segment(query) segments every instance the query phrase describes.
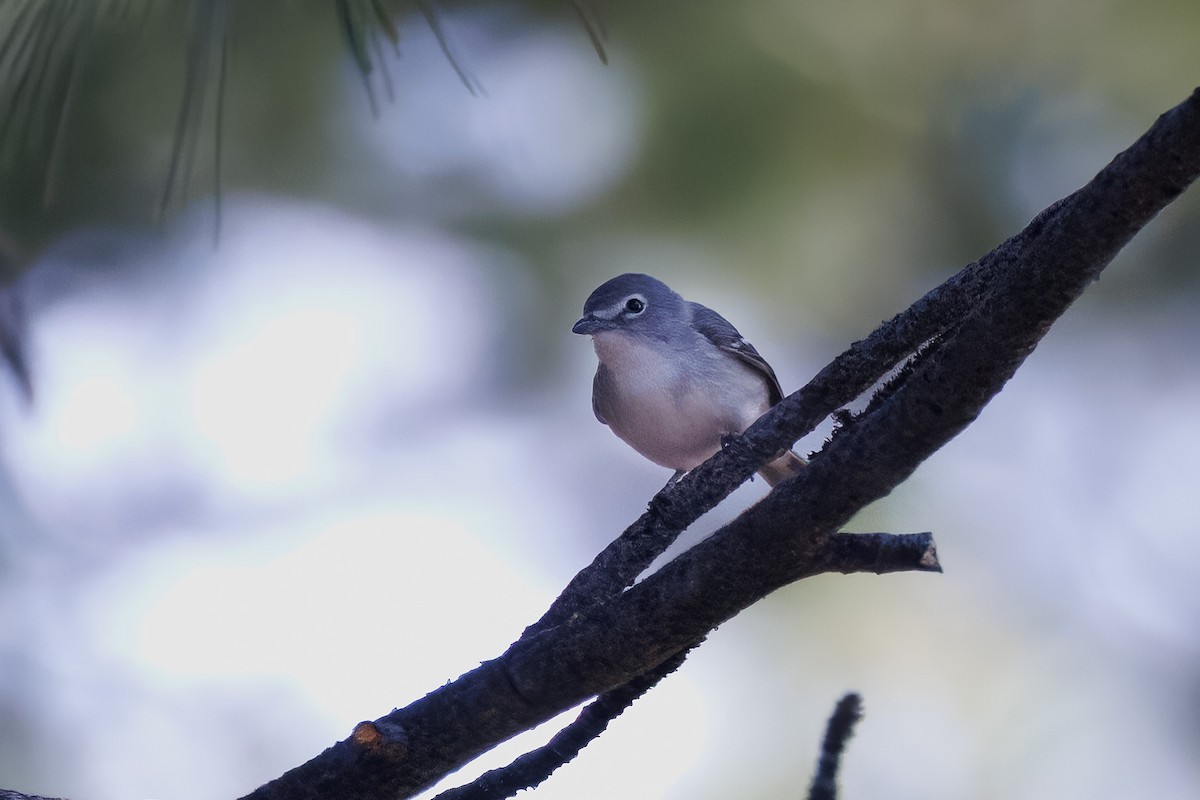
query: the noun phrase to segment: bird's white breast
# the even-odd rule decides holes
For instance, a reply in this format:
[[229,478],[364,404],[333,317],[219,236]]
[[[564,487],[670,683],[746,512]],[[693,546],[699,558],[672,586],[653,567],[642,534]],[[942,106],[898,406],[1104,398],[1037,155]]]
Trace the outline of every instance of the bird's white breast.
[[740,433],[769,408],[768,388],[762,375],[731,355],[711,346],[693,346],[677,352],[661,342],[650,342],[615,330],[593,335],[595,349],[611,380],[611,395],[604,404],[604,418],[617,435],[649,460],[676,470],[691,470],[718,450],[724,435]]

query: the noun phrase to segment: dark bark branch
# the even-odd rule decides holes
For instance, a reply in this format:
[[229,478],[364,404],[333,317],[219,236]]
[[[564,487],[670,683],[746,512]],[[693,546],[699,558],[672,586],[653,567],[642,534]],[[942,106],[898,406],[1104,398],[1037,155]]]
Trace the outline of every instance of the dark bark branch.
[[23,794],[15,791],[0,789],[0,800],[62,800],[59,798],[52,798],[41,796]]
[[[922,461],[972,422],[1031,352],[1044,333],[1141,227],[1200,175],[1200,90],[1168,113],[1085,187],[1051,206],[1021,231],[839,356],[805,388],[788,397],[728,447],[651,502],[648,512],[574,580],[547,613],[503,654],[407,706],[356,728],[352,736],[248,796],[256,800],[409,797],[498,743],[584,701],[629,685],[700,641],[712,629],[777,588],[819,572],[938,568],[929,535],[837,534],[852,515],[905,480]],[[797,477],[777,487],[763,501],[638,584],[626,588],[677,535],[772,457],[932,339],[938,343],[879,401],[845,427]]]
[[[589,698],[637,680],[703,638],[711,627],[685,611],[654,622],[657,588],[656,575],[622,595],[618,602],[591,609],[560,629],[517,642],[500,658],[490,661],[427,696],[376,721],[360,723],[353,736],[248,796],[254,798],[323,798],[408,796],[451,771],[445,760],[460,758],[464,747],[475,748],[471,757]],[[938,568],[930,533],[899,535],[876,533],[839,535],[796,555],[791,567],[796,578],[832,571],[881,573],[908,569],[926,571]],[[409,778],[416,767],[427,783],[397,785],[396,778]],[[743,582],[741,594],[754,595],[753,587]],[[739,548],[736,536],[724,540]],[[695,632],[687,642],[677,638]],[[777,531],[785,539],[786,527]]]
[[816,772],[809,789],[808,800],[837,800],[837,776],[841,754],[853,732],[855,726],[862,716],[862,699],[857,693],[849,693],[842,697],[828,721]]
[[512,796],[521,790],[536,787],[558,768],[573,759],[588,744],[606,730],[608,724],[665,677],[681,666],[690,648],[668,659],[648,673],[603,694],[582,710],[578,718],[558,733],[544,746],[521,756],[505,767],[487,772],[471,783],[440,793],[433,800],[501,800]]
[[829,561],[824,571],[845,573],[866,572],[881,574],[904,571],[942,572],[931,532],[913,534],[863,533],[843,533],[832,538],[828,553]]
[[[959,429],[969,423],[1009,377],[1051,324],[1111,260],[1133,235],[1196,178],[1197,93],[1186,101],[1161,117],[1154,127],[1082,189],[1045,210],[1020,233],[934,289],[836,358],[804,387],[771,410],[739,440],[653,500],[648,511],[574,579],[533,630],[554,626],[582,608],[616,594],[632,583],[691,523],[712,508],[781,450],[813,430],[826,416],[855,398],[926,343],[976,318],[976,337],[982,324],[984,341],[960,343],[956,351],[978,361],[983,380],[973,385],[969,369],[961,375],[964,390],[978,389],[977,396],[960,405]],[[1014,333],[1023,336],[1026,344],[1010,348],[1008,366],[989,364],[989,336],[1002,337]],[[1016,327],[991,329],[979,315],[986,299],[994,317],[1004,317]],[[1046,277],[1045,294],[1029,270],[1056,271]],[[1021,295],[1030,302],[1022,307]]]
[[[470,784],[441,793],[434,800],[494,800],[510,797],[520,790],[537,786],[557,768],[571,760],[588,744],[602,733],[611,721],[663,678],[679,668],[691,647],[665,661],[653,670],[601,695],[581,712],[580,717],[561,731],[546,746],[521,756],[508,766],[488,772]],[[824,572],[868,572],[879,574],[901,571],[941,571],[931,532],[897,535],[882,533],[842,534],[831,540]]]
[[[548,614],[500,657],[376,722],[402,732],[404,748],[370,749],[349,738],[250,795],[255,799],[408,797],[497,743],[595,695],[606,692],[654,669],[744,608],[782,585],[831,568],[831,553],[843,547],[836,532],[858,509],[890,492],[927,457],[971,422],[1034,348],[1038,340],[1133,235],[1200,174],[1200,90],[1167,114],[1084,188],[1047,209],[1019,233],[843,354],[806,387],[780,403],[741,438],[654,501],[646,516],[576,579]],[[808,431],[819,419],[867,388],[879,374],[936,336],[940,343],[889,396],[831,441],[809,468],[706,540],[623,592],[662,546],[774,454]]]

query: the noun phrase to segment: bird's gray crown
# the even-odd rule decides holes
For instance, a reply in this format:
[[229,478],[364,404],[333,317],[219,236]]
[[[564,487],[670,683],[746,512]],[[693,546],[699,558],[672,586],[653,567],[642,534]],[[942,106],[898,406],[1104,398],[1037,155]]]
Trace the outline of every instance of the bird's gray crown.
[[657,323],[686,319],[687,309],[685,300],[658,279],[639,273],[627,273],[611,279],[593,291],[584,304],[584,316],[572,327],[575,333],[590,334],[618,328],[666,336],[670,331],[670,326],[653,326]]

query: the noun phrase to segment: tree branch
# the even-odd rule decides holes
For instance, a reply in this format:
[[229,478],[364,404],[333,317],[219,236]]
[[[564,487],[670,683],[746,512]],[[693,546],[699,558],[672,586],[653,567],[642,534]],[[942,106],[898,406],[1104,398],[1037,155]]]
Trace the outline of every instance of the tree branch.
[[[561,731],[546,745],[520,757],[506,767],[488,772],[470,784],[441,793],[434,800],[495,800],[512,796],[520,790],[537,786],[557,768],[571,760],[588,744],[602,733],[610,722],[662,679],[681,666],[691,646],[665,661],[653,670],[601,695],[581,712],[579,718]],[[901,571],[941,571],[931,532],[897,535],[882,533],[842,534],[832,539],[826,555],[825,572],[868,572],[879,574]]]
[[[646,514],[575,578],[547,613],[501,655],[405,707],[358,726],[347,739],[247,796],[256,799],[407,798],[504,740],[596,695],[615,702],[668,667],[722,622],[781,586],[821,572],[939,570],[930,535],[837,534],[852,515],[905,480],[923,460],[969,425],[1027,357],[1047,330],[1135,233],[1200,175],[1200,93],[1197,89],[1083,188],[1039,214],[1027,227],[843,353],[804,388],[785,399],[733,443],[652,501]],[[937,346],[922,354],[880,400],[846,424],[801,474],[777,487],[761,502],[636,585],[630,585],[677,535],[772,457],[877,381],[878,377],[934,339]],[[617,702],[596,718],[605,722],[625,707]],[[24,800],[24,795],[0,792],[0,800]]]
[[[572,583],[547,614],[502,655],[376,722],[402,733],[406,747],[370,749],[349,738],[248,796],[256,799],[408,797],[499,742],[591,697],[622,685],[650,671],[774,589],[830,568],[832,552],[843,547],[836,532],[855,512],[901,483],[924,459],[968,425],[1011,376],[1054,322],[1138,230],[1200,174],[1200,93],[1170,111],[1084,188],[1047,209],[1023,230],[844,353],[805,388],[781,402],[741,438],[654,500],[646,514]],[[876,377],[936,336],[940,343],[886,398],[835,437],[803,473],[778,487],[760,503],[641,582],[623,591],[667,542],[771,457],[873,383]]]
[[[1163,115],[1152,129],[1104,169],[1090,184],[1042,212],[1022,231],[939,286],[840,355],[806,385],[765,414],[746,434],[653,499],[647,512],[572,580],[551,608],[526,634],[531,634],[557,625],[582,609],[625,590],[688,526],[735,490],[763,464],[815,428],[826,416],[852,401],[925,344],[957,329],[975,316],[985,335],[1005,335],[977,317],[985,301],[1022,328],[1025,345],[1010,348],[1008,365],[988,365],[990,342],[960,343],[956,349],[979,361],[981,367],[993,366],[990,383],[974,384],[970,374],[962,374],[965,391],[980,390],[980,395],[957,404],[964,415],[956,429],[935,441],[934,450],[968,424],[1016,369],[1050,325],[1111,260],[1133,235],[1196,178],[1197,91],[1187,101]],[[1054,270],[1059,258],[1072,260],[1061,273],[1062,284],[1043,296],[1038,294],[1040,283],[1027,281],[1024,274],[1030,267]],[[1002,293],[1025,285],[1028,306]],[[882,496],[906,477],[906,473],[876,496]],[[908,472],[933,451],[925,449]],[[1060,303],[1050,302],[1057,291]]]
[[28,795],[10,790],[0,789],[0,800],[60,800],[60,798],[52,798],[34,795]]
[[808,800],[837,800],[837,776],[841,754],[853,732],[855,726],[862,716],[862,699],[857,693],[848,693],[841,698],[828,722],[818,762],[818,766],[809,789]]
[[440,793],[433,800],[499,800],[513,796],[519,791],[537,786],[547,778],[559,767],[570,761],[588,744],[606,730],[608,724],[665,677],[680,667],[691,647],[665,661],[653,670],[601,695],[581,711],[578,718],[558,733],[544,746],[521,756],[505,767],[487,772],[471,783]]

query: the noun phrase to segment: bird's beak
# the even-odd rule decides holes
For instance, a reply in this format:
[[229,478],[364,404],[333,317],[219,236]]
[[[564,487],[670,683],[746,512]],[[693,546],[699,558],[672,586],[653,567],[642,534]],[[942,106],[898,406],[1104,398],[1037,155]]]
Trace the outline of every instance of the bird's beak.
[[572,332],[576,334],[586,335],[590,335],[602,330],[605,326],[605,322],[599,319],[593,315],[589,314],[577,321],[572,328]]

